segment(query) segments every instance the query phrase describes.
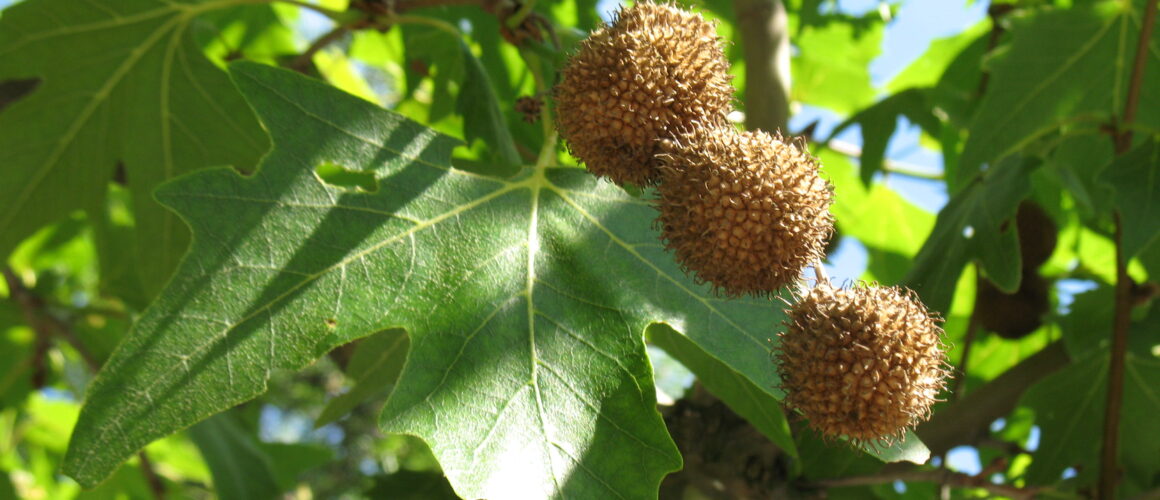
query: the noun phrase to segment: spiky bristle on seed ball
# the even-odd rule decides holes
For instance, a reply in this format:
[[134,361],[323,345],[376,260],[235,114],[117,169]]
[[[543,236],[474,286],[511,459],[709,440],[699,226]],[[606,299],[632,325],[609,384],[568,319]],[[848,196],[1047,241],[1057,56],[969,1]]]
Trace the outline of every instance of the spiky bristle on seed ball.
[[675,252],[677,261],[700,281],[709,283],[727,296],[771,294],[799,280],[802,270],[821,256],[833,228],[833,220],[828,210],[832,199],[831,187],[819,174],[816,160],[800,148],[780,137],[763,132],[739,132],[731,126],[716,129],[700,128],[662,143],[662,181],[658,189],[659,223],[666,246]]
[[571,152],[594,174],[607,177],[618,184],[650,185],[657,181],[657,141],[672,136],[676,130],[723,123],[730,109],[734,89],[730,84],[729,67],[713,25],[700,16],[666,4],[639,2],[620,11],[611,25],[602,26],[583,41],[562,71],[561,80],[554,90],[559,129]]
[[782,333],[775,354],[787,403],[801,411],[812,427],[828,438],[846,436],[855,443],[890,443],[901,437],[905,430],[928,418],[930,411],[949,374],[939,321],[930,313],[913,292],[897,287],[858,286],[842,289],[822,283],[802,295],[796,305],[787,311],[787,330]]

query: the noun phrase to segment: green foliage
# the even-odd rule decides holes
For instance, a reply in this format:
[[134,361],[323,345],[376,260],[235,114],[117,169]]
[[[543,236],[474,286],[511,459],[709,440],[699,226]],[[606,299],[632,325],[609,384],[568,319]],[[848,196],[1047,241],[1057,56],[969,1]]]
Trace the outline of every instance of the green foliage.
[[[551,88],[570,51],[601,19],[591,1],[417,6],[403,0],[376,11],[377,2],[248,0],[23,0],[0,11],[0,281],[0,498],[354,498],[629,498],[824,494],[834,498],[931,498],[944,477],[930,459],[951,446],[976,446],[987,473],[950,492],[953,498],[987,497],[996,481],[1050,498],[1074,498],[1096,490],[1112,360],[1118,250],[1133,281],[1118,429],[1118,498],[1152,494],[1160,488],[1160,340],[1160,236],[1160,29],[1154,29],[1137,72],[1136,48],[1149,0],[994,4],[989,18],[938,41],[882,89],[871,84],[870,70],[899,4],[852,16],[827,0],[788,0],[786,25],[793,46],[791,103],[837,112],[843,122],[812,148],[835,192],[833,213],[842,248],[866,249],[863,279],[910,286],[943,317],[956,378],[931,418],[899,443],[852,446],[815,435],[785,398],[771,357],[794,289],[770,298],[724,298],[687,276],[658,239],[654,190],[620,188],[590,176],[557,144]],[[1011,293],[1037,273],[1054,284],[1041,328],[1020,339],[1003,338],[976,326],[973,296],[977,273]],[[942,155],[944,171],[918,181],[951,197],[935,214],[907,193],[887,152],[902,117],[921,128],[923,145]],[[694,374],[697,384],[753,427],[736,439],[711,416],[673,415],[682,405],[657,404],[657,387],[681,387],[673,372]],[[1015,210],[1025,198],[1039,202],[1059,227],[1055,252],[1038,270],[1022,262]],[[717,22],[741,97],[750,63],[738,46],[744,27],[731,0],[689,3]],[[839,131],[858,125],[863,145],[855,157],[826,146]],[[905,486],[863,483],[904,470]],[[713,471],[716,462],[746,464],[742,471]],[[702,443],[674,442],[670,435],[704,435]],[[654,367],[645,349],[668,354]]]
[[7,254],[35,230],[81,209],[94,216],[104,204],[106,186],[120,168],[132,186],[137,243],[132,250],[140,286],[150,294],[160,289],[188,244],[188,233],[179,221],[151,199],[151,190],[163,181],[198,168],[215,165],[253,166],[267,141],[229,80],[206,60],[188,28],[199,13],[229,4],[139,1],[106,1],[67,6],[58,2],[26,2],[7,9],[0,21],[0,79],[33,78],[40,82],[28,96],[6,107],[0,117],[0,162],[6,166],[6,181],[0,186],[0,254]]

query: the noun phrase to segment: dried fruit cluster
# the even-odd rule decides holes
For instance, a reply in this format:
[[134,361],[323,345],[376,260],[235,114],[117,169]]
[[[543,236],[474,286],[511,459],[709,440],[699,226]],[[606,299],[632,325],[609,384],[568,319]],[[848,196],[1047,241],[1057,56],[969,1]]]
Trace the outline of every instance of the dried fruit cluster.
[[707,282],[726,295],[769,295],[797,281],[802,270],[821,256],[834,224],[828,210],[831,200],[831,188],[818,174],[817,161],[788,141],[763,132],[740,132],[727,121],[733,93],[726,60],[712,23],[695,14],[665,4],[639,3],[619,12],[613,24],[601,27],[585,40],[565,68],[555,93],[560,129],[571,150],[591,172],[620,184],[659,185],[659,222],[666,245],[676,253],[678,262],[701,282]]
[[[796,144],[765,132],[740,132],[727,121],[733,91],[726,61],[713,25],[697,15],[669,5],[643,2],[620,11],[612,24],[601,27],[583,42],[564,69],[555,93],[559,129],[571,151],[593,173],[619,184],[657,185],[660,235],[683,268],[724,295],[768,296],[800,281],[803,269],[820,261],[833,230],[831,185],[819,176],[817,161]],[[947,374],[936,321],[913,295],[894,288],[834,288],[822,281],[788,311],[789,321],[777,355],[788,402],[808,417],[814,427],[827,435],[845,435],[856,442],[889,440],[927,414]]]
[[855,442],[888,442],[928,416],[947,375],[941,327],[912,292],[896,287],[872,287],[834,288],[824,282],[807,291],[788,313],[787,330],[781,334],[777,357],[789,404],[799,409],[809,420],[811,426],[827,436],[845,435]]

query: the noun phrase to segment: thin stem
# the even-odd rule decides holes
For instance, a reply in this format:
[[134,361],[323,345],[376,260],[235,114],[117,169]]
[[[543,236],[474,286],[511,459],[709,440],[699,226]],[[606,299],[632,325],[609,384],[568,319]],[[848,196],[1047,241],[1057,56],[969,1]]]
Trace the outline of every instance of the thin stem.
[[445,21],[438,19],[423,16],[401,15],[394,15],[387,18],[388,24],[407,24],[426,25],[440,30],[457,38],[462,36],[459,30],[451,24]]
[[339,25],[313,42],[306,51],[294,58],[289,65],[290,68],[301,73],[305,73],[314,55],[330,44],[338,40],[351,29],[351,25]]
[[[1116,244],[1116,260],[1115,315],[1113,319],[1111,354],[1108,377],[1108,386],[1104,417],[1099,481],[1097,498],[1107,500],[1114,499],[1120,475],[1118,461],[1119,427],[1123,397],[1124,370],[1132,305],[1133,282],[1127,273],[1127,257],[1123,250],[1123,221],[1118,209],[1114,214],[1114,240]],[[1115,122],[1117,126],[1134,122],[1144,77],[1145,64],[1147,60],[1148,47],[1157,12],[1157,0],[1150,0],[1145,8],[1144,18],[1139,37],[1125,106],[1121,119]],[[1131,149],[1132,133],[1129,129],[1118,133],[1113,137],[1117,157]]]
[[[537,168],[542,168],[555,163],[558,138],[558,134],[552,114],[550,102],[545,102],[540,109],[540,119],[543,129],[544,142],[537,158]],[[546,96],[551,92],[543,73],[543,66],[537,54],[521,47],[519,52],[533,78],[538,96]]]
[[[936,180],[941,180],[945,177],[942,173],[924,172],[922,167],[895,161],[889,159],[885,159],[882,166],[883,172],[898,174],[921,179]],[[834,151],[853,158],[860,158],[862,155],[862,148],[849,142],[833,139],[824,144],[824,146]]]
[[828,285],[831,283],[828,275],[825,270],[821,260],[819,259],[814,261],[812,265],[817,283],[817,285],[825,284]]
[[505,23],[508,29],[515,29],[521,25],[533,11],[536,1],[537,0],[524,0],[513,14],[506,19]]
[[1132,282],[1127,273],[1127,263],[1123,252],[1122,237],[1122,219],[1118,210],[1114,215],[1116,250],[1116,268],[1117,280],[1115,288],[1115,314],[1113,320],[1111,355],[1108,378],[1108,387],[1104,418],[1098,499],[1113,499],[1119,479],[1119,468],[1117,463],[1120,415],[1122,408],[1124,368],[1132,304]]
[[[1136,49],[1136,53],[1131,75],[1129,88],[1121,123],[1126,124],[1132,124],[1135,120],[1144,78],[1144,73],[1148,52],[1148,43],[1151,37],[1157,11],[1157,0],[1150,0],[1145,9],[1144,18]],[[1117,139],[1116,148],[1119,155],[1130,149],[1132,135],[1130,129],[1123,132]]]

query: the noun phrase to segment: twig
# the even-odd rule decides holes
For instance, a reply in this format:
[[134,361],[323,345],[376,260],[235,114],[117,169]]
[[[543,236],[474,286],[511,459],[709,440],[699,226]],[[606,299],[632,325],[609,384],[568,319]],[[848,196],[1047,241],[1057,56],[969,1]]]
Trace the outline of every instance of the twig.
[[339,39],[352,29],[352,25],[339,25],[316,40],[301,54],[294,58],[288,65],[289,68],[300,73],[306,74],[314,55],[318,52]]
[[[1133,282],[1127,273],[1127,257],[1123,250],[1123,221],[1118,209],[1114,214],[1117,278],[1115,290],[1115,314],[1113,321],[1111,357],[1109,369],[1107,398],[1104,416],[1099,480],[1097,498],[1109,500],[1114,498],[1120,474],[1117,462],[1120,418],[1123,395],[1124,366],[1128,340],[1128,332],[1131,318]],[[1150,0],[1145,8],[1144,18],[1137,45],[1125,107],[1121,119],[1113,123],[1118,130],[1113,137],[1117,157],[1130,150],[1132,139],[1132,129],[1119,131],[1120,124],[1130,124],[1134,122],[1144,75],[1144,67],[1147,60],[1148,47],[1157,12],[1157,0]]]
[[[940,173],[935,173],[923,172],[924,167],[895,161],[888,159],[884,159],[882,170],[888,173],[892,173],[916,178],[932,180],[941,180],[945,177]],[[822,145],[834,151],[853,158],[860,158],[862,155],[862,148],[854,144],[844,141],[833,139]]]
[[1056,341],[1024,360],[978,389],[934,413],[930,420],[918,426],[915,432],[931,451],[932,455],[940,455],[959,444],[972,444],[987,434],[990,424],[996,419],[1008,414],[1014,409],[1025,390],[1043,378],[1066,366],[1070,361],[1062,342]]
[[[1001,37],[1005,30],[1001,22],[1002,18],[1015,9],[1015,5],[1005,4],[992,4],[988,9],[987,13],[992,22],[992,28],[989,35],[987,48],[984,54],[989,54],[996,48]],[[976,96],[982,96],[986,90],[989,82],[990,74],[989,70],[982,71],[976,91]]]
[[[1145,9],[1144,18],[1136,49],[1136,54],[1130,79],[1130,85],[1122,118],[1119,123],[1129,125],[1134,124],[1140,96],[1148,52],[1148,43],[1151,37],[1157,11],[1157,0],[1150,0]],[[1132,129],[1128,128],[1118,135],[1116,141],[1116,148],[1117,154],[1122,154],[1130,148],[1131,143]]]
[[807,487],[827,488],[869,485],[888,483],[896,481],[913,482],[927,482],[942,483],[961,488],[981,488],[993,494],[1010,497],[1016,499],[1031,499],[1043,488],[1024,488],[1003,484],[992,483],[988,478],[989,474],[982,473],[974,476],[952,471],[908,469],[908,470],[884,472],[879,474],[841,478],[820,480],[803,485]]

